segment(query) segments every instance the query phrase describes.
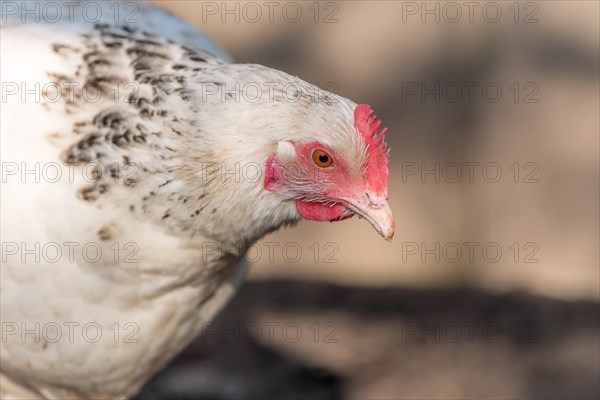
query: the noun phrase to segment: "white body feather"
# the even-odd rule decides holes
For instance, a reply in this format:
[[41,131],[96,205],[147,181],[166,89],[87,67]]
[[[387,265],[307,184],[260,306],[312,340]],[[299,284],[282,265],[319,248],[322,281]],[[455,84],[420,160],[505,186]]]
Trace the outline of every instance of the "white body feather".
[[[266,233],[300,218],[293,204],[264,191],[260,180],[211,179],[199,185],[202,162],[240,162],[262,165],[280,140],[308,138],[321,131],[323,142],[361,153],[351,121],[354,103],[331,94],[329,107],[314,104],[314,98],[297,102],[265,101],[250,105],[241,100],[218,106],[219,100],[202,102],[190,81],[253,82],[290,81],[307,88],[311,86],[300,80],[264,67],[229,65],[223,52],[193,27],[155,8],[140,6],[141,25],[160,46],[109,35],[111,28],[76,23],[24,24],[9,15],[1,29],[1,71],[3,95],[0,130],[3,171],[1,196],[3,249],[0,286],[2,327],[1,355],[2,399],[36,395],[48,398],[91,397],[125,398],[134,395],[147,380],[201,331],[233,294],[247,268],[236,256],[243,255],[248,246]],[[177,87],[170,96],[151,89],[157,85],[139,84],[139,97],[157,98],[160,107],[136,108],[126,102],[127,92],[96,102],[53,102],[30,93],[22,102],[21,88],[31,89],[64,77],[82,80],[101,77],[141,82],[145,76],[156,77],[163,71],[170,74],[164,90]],[[86,163],[73,163],[73,159],[122,168],[114,185],[104,169],[103,185],[90,184]],[[134,187],[122,184],[128,163],[129,159],[139,170],[140,179]],[[144,140],[117,140],[119,129],[136,131]],[[101,43],[99,37],[117,38],[122,49],[113,50]],[[104,120],[98,115],[115,110],[120,117],[136,112],[124,120]],[[199,51],[204,59],[197,62],[181,44]],[[237,248],[227,252],[207,250],[206,244]],[[137,77],[130,70],[135,63],[151,63],[149,71],[140,66]],[[20,93],[11,96],[6,93],[10,83],[17,83]],[[54,182],[55,172],[48,165],[59,165],[62,177]],[[39,164],[38,177],[22,172]],[[95,260],[95,249],[99,247],[103,256]],[[177,61],[189,65],[178,72]],[[332,110],[341,115],[331,123]],[[25,253],[37,245],[37,255]],[[55,262],[55,248],[63,253]],[[110,60],[108,67],[97,61]],[[152,117],[139,116],[146,110]],[[102,335],[96,342],[98,327]]]
[[[3,83],[16,82],[20,92],[3,100],[0,133],[3,166],[17,165],[18,174],[4,176],[1,195],[3,252],[15,242],[19,253],[11,256],[3,254],[0,285],[3,340],[0,348],[3,382],[1,395],[3,399],[35,394],[50,398],[109,396],[127,397],[135,393],[150,376],[193,338],[229,298],[244,274],[244,264],[229,266],[225,275],[190,286],[185,284],[191,274],[204,267],[201,249],[204,238],[184,239],[166,233],[147,220],[131,218],[128,208],[106,205],[101,209],[74,196],[77,189],[86,183],[82,169],[66,166],[60,159],[60,147],[48,140],[53,133],[71,131],[74,117],[44,106],[45,98],[32,93],[21,102],[21,87],[31,89],[49,82],[48,71],[70,75],[74,67],[53,51],[48,39],[81,48],[80,37],[72,35],[73,29],[84,32],[90,28],[84,24],[22,24],[11,20],[2,27],[1,77]],[[225,55],[196,29],[155,8],[141,7],[142,14],[135,16],[144,20],[146,27],[178,42],[220,55]],[[49,165],[61,165],[62,179],[51,183],[40,170]],[[53,255],[41,254],[42,249],[57,244],[63,254],[55,264]],[[113,235],[110,240],[99,240],[97,232],[101,226],[109,226]],[[35,255],[29,255],[19,263],[24,250],[41,246]],[[21,176],[22,170],[35,168],[37,162],[40,174]],[[123,263],[124,268],[112,268],[115,257],[121,262],[129,256],[130,263]],[[68,242],[73,242],[74,258],[70,263]],[[96,262],[94,248],[102,248],[102,258]],[[91,257],[85,257],[82,247],[89,244]],[[97,326],[101,329],[102,337],[96,342]],[[83,120],[94,115],[76,115]],[[10,335],[15,325],[19,332]],[[91,107],[81,112],[94,112]]]

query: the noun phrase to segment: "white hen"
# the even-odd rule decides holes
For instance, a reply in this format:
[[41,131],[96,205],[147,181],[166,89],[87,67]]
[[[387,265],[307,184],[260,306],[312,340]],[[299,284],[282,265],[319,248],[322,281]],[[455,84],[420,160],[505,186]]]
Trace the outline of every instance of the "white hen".
[[90,24],[81,18],[83,3],[63,10],[59,16],[48,6],[37,21],[33,3],[13,2],[2,7],[1,50],[2,261],[0,286],[2,330],[0,391],[3,398],[126,398],[134,395],[149,378],[192,340],[229,299],[244,276],[247,267],[241,259],[249,245],[271,231],[304,218],[321,221],[339,220],[358,214],[366,218],[386,239],[393,235],[394,221],[387,203],[387,153],[378,124],[369,107],[320,90],[302,80],[259,65],[230,64],[223,52],[193,27],[155,7],[137,4],[131,21],[125,21],[127,3],[120,4],[122,19],[114,22],[114,3],[94,3],[103,10],[105,18]]

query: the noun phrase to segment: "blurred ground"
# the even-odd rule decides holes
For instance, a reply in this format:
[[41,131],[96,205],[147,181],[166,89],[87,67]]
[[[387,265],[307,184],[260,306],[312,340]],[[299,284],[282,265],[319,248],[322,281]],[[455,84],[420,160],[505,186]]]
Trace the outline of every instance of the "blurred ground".
[[226,310],[195,343],[149,384],[140,395],[140,399],[383,399],[597,399],[600,392],[598,306],[591,302],[570,303],[523,294],[493,295],[472,289],[414,290],[390,288],[357,288],[324,284],[302,284],[292,281],[265,281],[248,283]]
[[[357,101],[371,104],[389,129],[387,140],[392,149],[390,169],[390,201],[398,224],[393,243],[382,241],[364,221],[353,220],[330,224],[307,223],[269,235],[249,254],[255,264],[243,291],[199,340],[145,389],[140,398],[357,398],[398,399],[463,398],[600,398],[600,359],[598,319],[600,292],[599,249],[599,150],[600,66],[599,3],[595,1],[473,2],[476,8],[471,19],[465,2],[352,1],[319,3],[320,13],[315,23],[315,2],[290,2],[301,6],[303,18],[289,23],[279,12],[250,21],[243,2],[158,1],[203,29],[239,61],[257,63],[280,69]],[[277,330],[272,339],[266,337],[270,324],[299,324],[304,335],[297,343]],[[261,340],[249,341],[234,335],[250,335],[256,324],[263,330]],[[475,327],[503,330],[497,342]],[[453,23],[454,13],[446,4],[457,4],[463,14]],[[500,88],[500,96],[482,91],[482,87]],[[453,342],[455,325],[462,327],[460,340]],[[224,341],[220,336],[219,323],[227,323]],[[473,342],[468,341],[468,325],[476,330]],[[337,342],[324,341],[333,328]],[[501,9],[497,21],[490,21],[496,7]],[[326,23],[324,18],[334,12],[334,22]],[[469,165],[475,165],[473,179],[469,179]],[[289,2],[276,2],[279,11]],[[479,88],[470,97],[469,85]],[[457,164],[462,175],[455,180]],[[487,18],[480,11],[490,8]]]

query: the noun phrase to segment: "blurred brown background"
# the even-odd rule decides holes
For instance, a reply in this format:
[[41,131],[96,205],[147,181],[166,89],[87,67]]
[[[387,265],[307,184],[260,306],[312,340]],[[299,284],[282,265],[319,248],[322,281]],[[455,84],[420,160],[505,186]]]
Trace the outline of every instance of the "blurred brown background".
[[[156,1],[200,27],[239,62],[258,63],[280,69],[360,103],[369,103],[388,127],[387,142],[391,146],[390,201],[397,220],[396,238],[389,244],[376,235],[365,221],[354,220],[330,224],[302,222],[298,227],[277,232],[264,239],[250,256],[257,259],[247,286],[222,318],[226,321],[305,321],[304,332],[311,323],[332,321],[339,330],[335,345],[303,338],[297,343],[277,339],[251,344],[212,343],[218,350],[208,355],[199,350],[214,376],[222,356],[224,370],[231,374],[215,392],[196,387],[192,392],[223,398],[281,397],[351,398],[598,398],[599,362],[598,326],[599,274],[599,3],[595,1],[501,2],[432,2],[356,1],[332,2],[249,2]],[[504,327],[503,341],[478,340],[456,343],[447,340],[401,340],[409,327],[404,323],[495,322]],[[511,334],[530,322],[537,342],[525,343]],[[266,351],[279,362],[256,364]],[[151,392],[173,395],[161,382]],[[319,368],[320,373],[306,372],[298,364]],[[271,260],[265,242],[276,242]],[[458,165],[463,176],[456,179]]]

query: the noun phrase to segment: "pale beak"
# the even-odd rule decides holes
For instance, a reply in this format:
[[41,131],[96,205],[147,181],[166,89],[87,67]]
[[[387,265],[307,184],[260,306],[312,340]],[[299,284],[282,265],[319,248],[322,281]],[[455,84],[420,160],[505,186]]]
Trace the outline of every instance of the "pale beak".
[[371,201],[371,197],[366,194],[359,199],[351,198],[345,198],[341,199],[346,207],[353,211],[364,218],[374,227],[376,231],[388,241],[391,241],[395,230],[395,220],[391,209],[387,201],[375,202]]

